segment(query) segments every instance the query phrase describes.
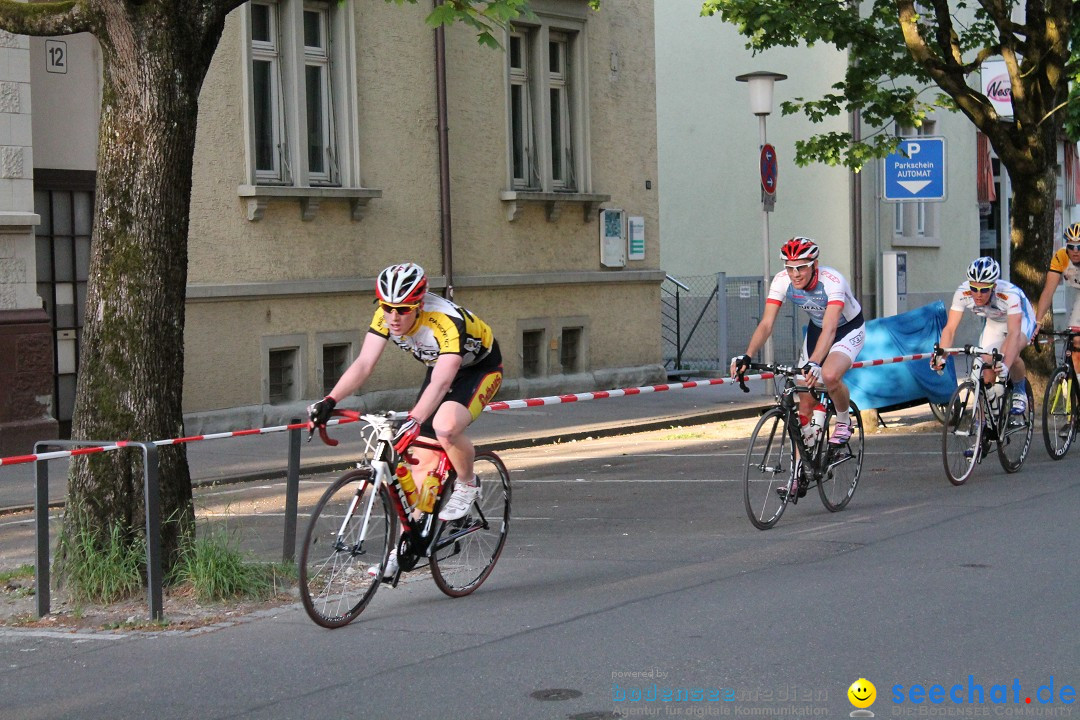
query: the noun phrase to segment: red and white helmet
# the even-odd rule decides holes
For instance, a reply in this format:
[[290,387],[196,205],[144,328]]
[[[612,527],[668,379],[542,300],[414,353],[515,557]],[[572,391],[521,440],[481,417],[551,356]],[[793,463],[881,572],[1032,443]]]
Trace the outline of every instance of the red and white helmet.
[[819,248],[813,240],[805,237],[797,236],[792,238],[783,245],[781,249],[781,258],[786,261],[799,260],[814,260],[818,258]]
[[424,270],[418,265],[414,263],[404,263],[388,267],[379,274],[376,285],[376,293],[379,300],[393,305],[419,305],[427,292],[428,284]]

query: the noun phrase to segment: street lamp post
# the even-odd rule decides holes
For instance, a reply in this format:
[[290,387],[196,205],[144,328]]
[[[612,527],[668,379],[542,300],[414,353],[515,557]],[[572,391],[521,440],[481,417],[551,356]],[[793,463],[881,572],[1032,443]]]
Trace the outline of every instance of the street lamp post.
[[[759,129],[760,149],[766,145],[766,118],[772,111],[774,83],[778,81],[787,79],[787,75],[766,71],[758,71],[737,76],[735,81],[748,83],[751,112],[759,118]],[[762,311],[764,313],[764,306],[771,280],[770,268],[769,227],[768,213],[773,209],[775,194],[767,193],[762,187],[762,238],[763,260]],[[773,345],[771,335],[764,345],[764,361],[771,364],[774,360]]]

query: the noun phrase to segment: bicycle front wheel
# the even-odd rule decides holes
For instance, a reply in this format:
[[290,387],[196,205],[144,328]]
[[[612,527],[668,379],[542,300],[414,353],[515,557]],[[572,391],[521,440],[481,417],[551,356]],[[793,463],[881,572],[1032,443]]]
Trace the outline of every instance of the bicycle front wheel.
[[[309,617],[319,626],[336,629],[347,624],[357,617],[374,595],[378,587],[391,545],[394,525],[390,502],[385,487],[374,497],[373,471],[370,467],[346,472],[327,489],[315,508],[305,534],[299,561],[299,586],[302,603]],[[368,574],[369,565],[377,569],[374,574]]]
[[1051,459],[1056,460],[1062,459],[1068,451],[1076,435],[1078,411],[1076,406],[1077,396],[1067,367],[1061,365],[1053,375],[1046,388],[1042,414],[1043,426],[1042,430],[1044,442]]
[[757,424],[751,436],[745,460],[744,479],[744,498],[747,515],[754,526],[762,531],[774,526],[785,510],[788,499],[788,490],[794,487],[798,466],[794,442],[787,426],[786,413],[779,408],[773,408],[764,414]]
[[1004,421],[1003,428],[999,431],[998,454],[1001,465],[1009,473],[1014,473],[1018,471],[1023,463],[1030,448],[1034,426],[1034,406],[1033,395],[1030,382],[1025,383],[1027,408],[1022,415],[1011,415],[1011,397],[1005,399]]
[[[818,484],[819,493],[824,506],[831,512],[838,512],[847,505],[854,493],[860,478],[863,463],[864,439],[861,415],[854,402],[850,402],[851,436],[848,441],[840,445],[825,444],[825,450],[827,463]],[[836,408],[830,407],[826,420],[825,427],[830,428],[834,426]]]
[[435,538],[430,560],[432,576],[439,590],[452,597],[462,597],[475,591],[489,576],[504,547],[510,518],[511,494],[509,474],[500,458],[492,452],[480,452],[475,456],[474,469],[482,489],[475,503],[463,518],[442,523]]
[[954,485],[962,485],[971,473],[979,455],[983,431],[982,410],[979,406],[978,390],[970,379],[958,386],[949,402],[943,429],[943,455],[944,465],[949,481]]

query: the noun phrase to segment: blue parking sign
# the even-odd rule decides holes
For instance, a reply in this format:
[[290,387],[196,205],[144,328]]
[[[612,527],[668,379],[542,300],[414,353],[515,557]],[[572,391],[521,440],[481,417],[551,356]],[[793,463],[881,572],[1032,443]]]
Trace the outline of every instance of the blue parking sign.
[[887,156],[883,161],[884,187],[884,200],[894,202],[917,201],[944,201],[946,197],[946,158],[944,137],[919,136],[901,140],[898,151]]

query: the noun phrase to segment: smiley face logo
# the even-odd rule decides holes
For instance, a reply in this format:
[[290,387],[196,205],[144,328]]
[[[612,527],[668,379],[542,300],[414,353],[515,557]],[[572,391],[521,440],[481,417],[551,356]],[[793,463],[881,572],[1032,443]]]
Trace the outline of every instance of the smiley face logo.
[[857,708],[864,709],[872,705],[876,698],[876,688],[872,683],[864,678],[860,678],[851,685],[848,690],[848,697],[852,705]]

